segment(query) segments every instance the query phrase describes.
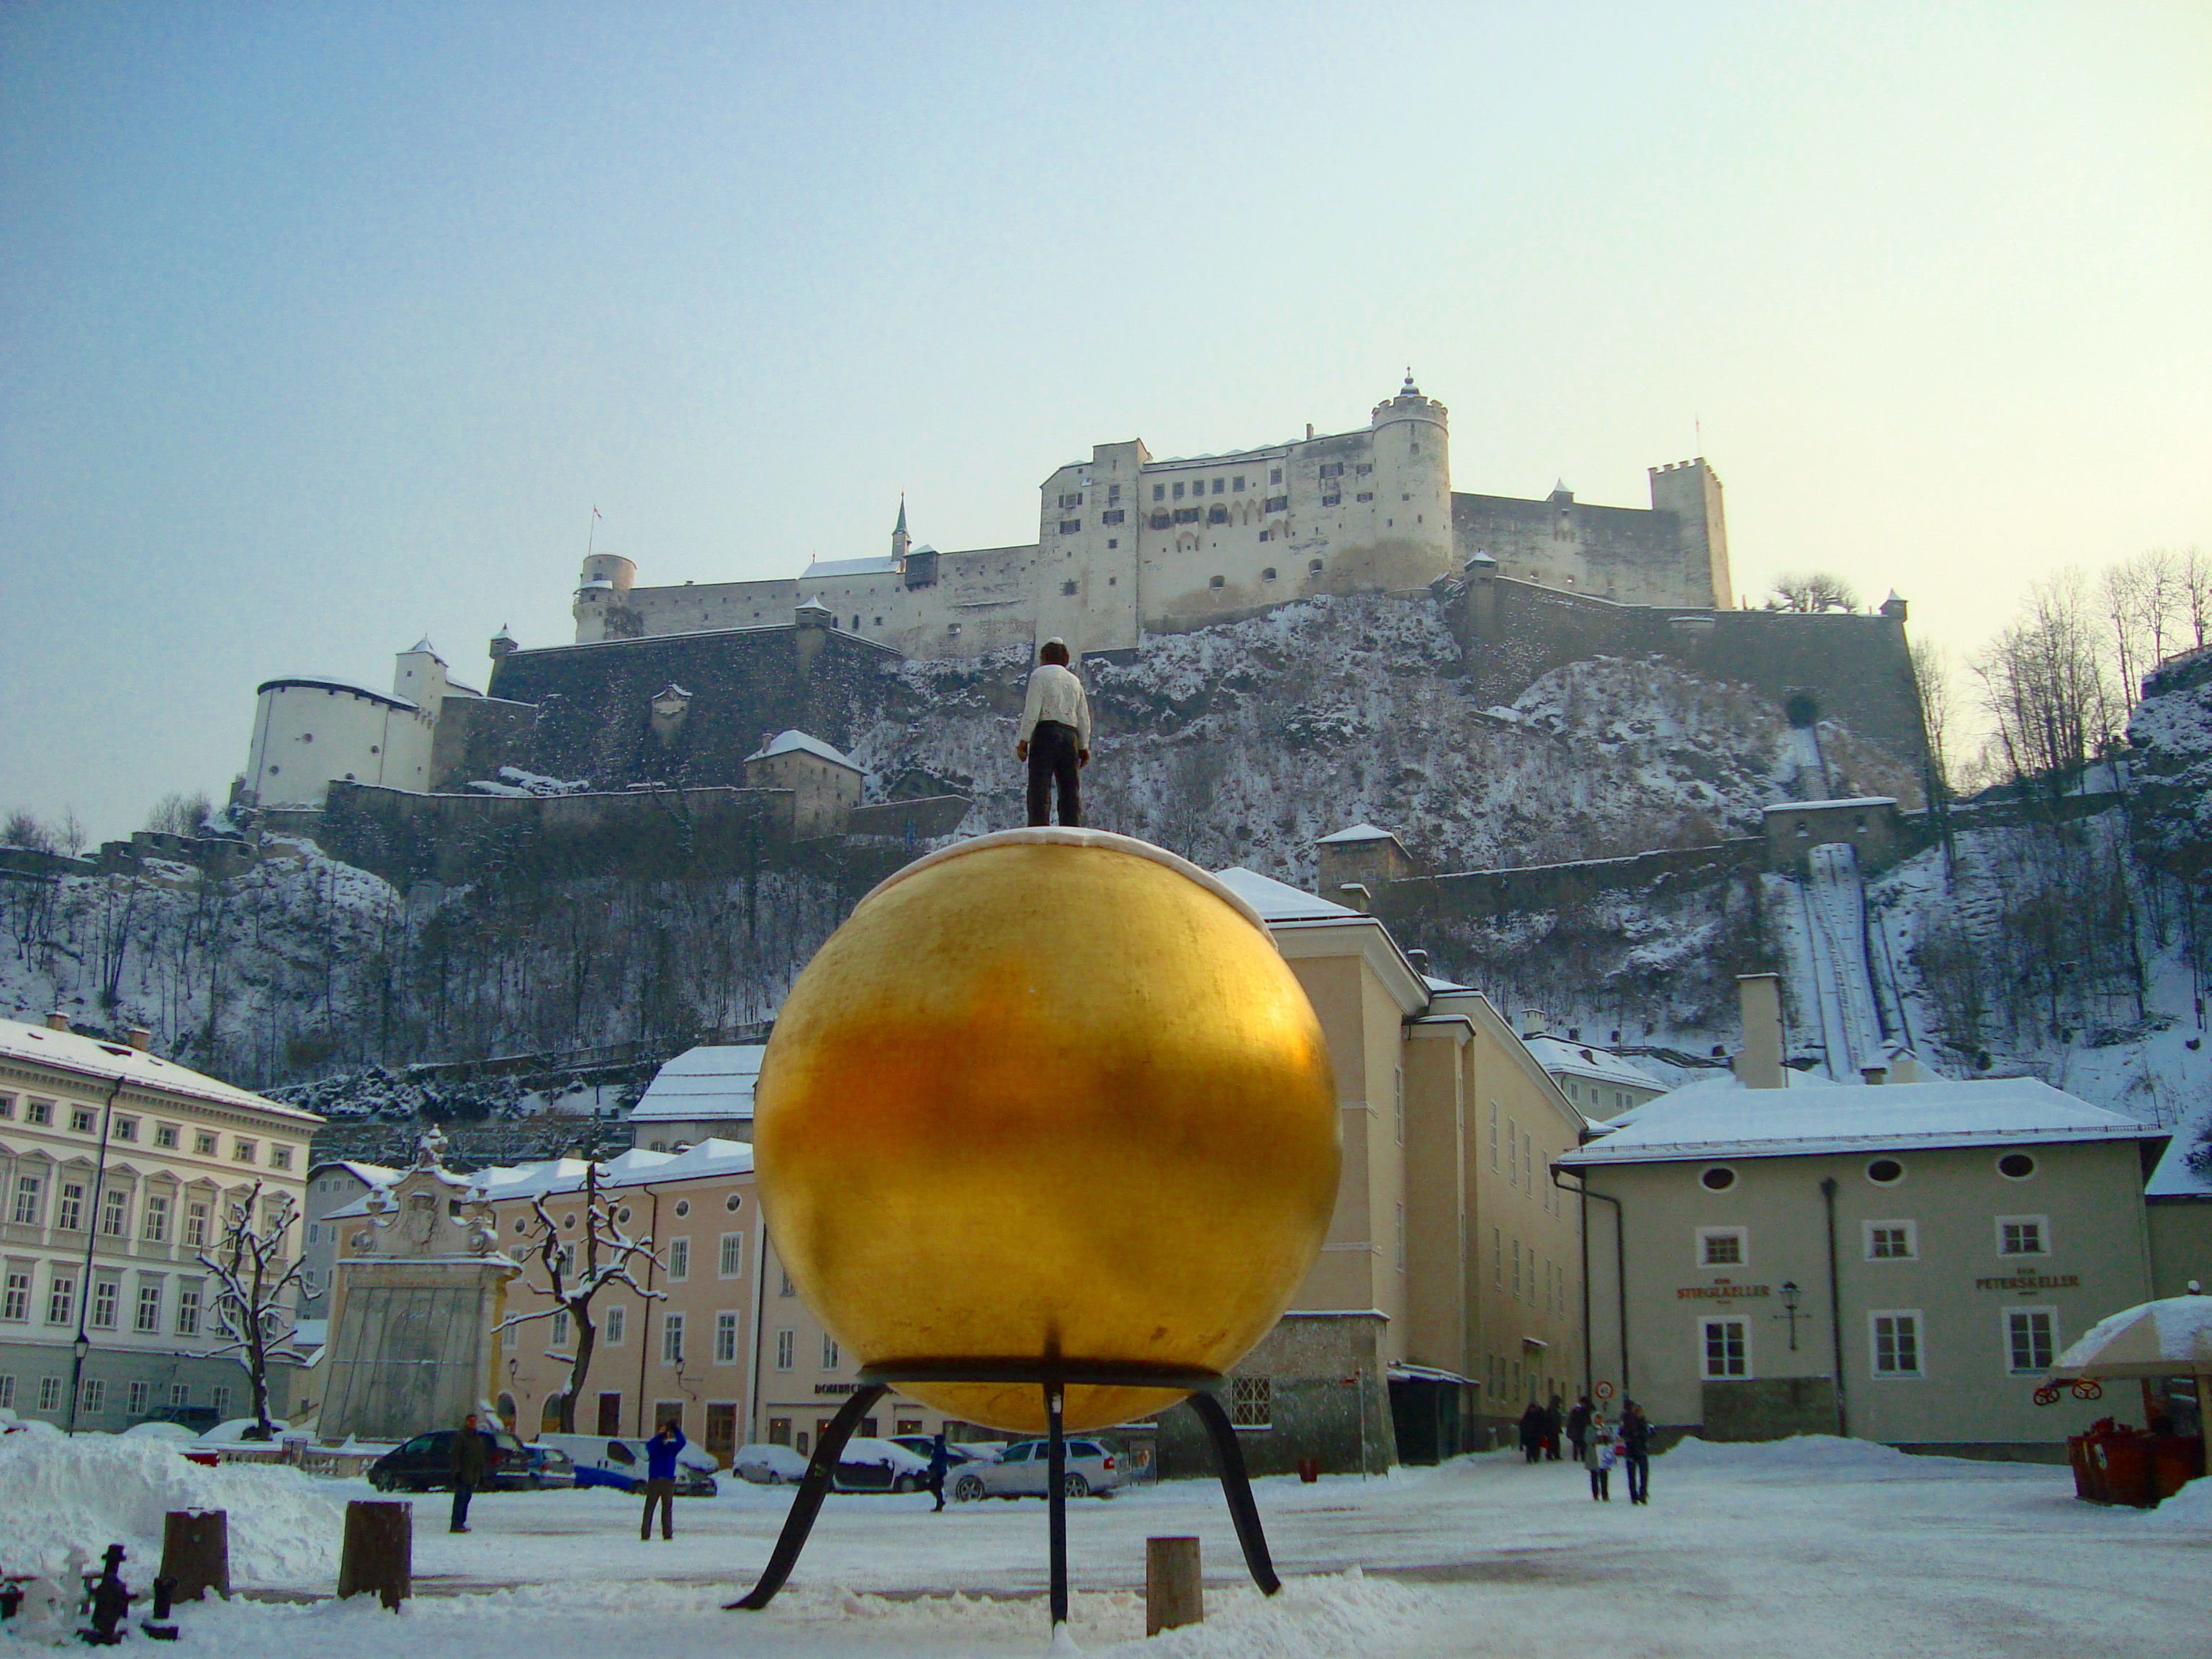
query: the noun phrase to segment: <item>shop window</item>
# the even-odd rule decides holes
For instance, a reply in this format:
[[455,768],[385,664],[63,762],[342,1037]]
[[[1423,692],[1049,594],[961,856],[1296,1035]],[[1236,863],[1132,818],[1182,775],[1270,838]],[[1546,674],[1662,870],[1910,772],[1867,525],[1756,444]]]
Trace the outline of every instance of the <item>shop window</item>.
[[1272,1378],[1240,1376],[1231,1377],[1231,1417],[1233,1425],[1241,1429],[1266,1429],[1272,1426]]

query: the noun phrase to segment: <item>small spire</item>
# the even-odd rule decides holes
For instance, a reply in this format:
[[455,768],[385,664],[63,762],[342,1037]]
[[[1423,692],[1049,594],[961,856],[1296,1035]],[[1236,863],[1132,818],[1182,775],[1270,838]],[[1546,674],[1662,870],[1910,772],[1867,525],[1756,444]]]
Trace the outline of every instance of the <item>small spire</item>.
[[902,491],[897,520],[895,528],[895,533],[903,534],[907,532],[908,527],[905,497]]
[[1412,368],[1408,365],[1401,394],[1401,397],[1419,397],[1420,393],[1415,382]]

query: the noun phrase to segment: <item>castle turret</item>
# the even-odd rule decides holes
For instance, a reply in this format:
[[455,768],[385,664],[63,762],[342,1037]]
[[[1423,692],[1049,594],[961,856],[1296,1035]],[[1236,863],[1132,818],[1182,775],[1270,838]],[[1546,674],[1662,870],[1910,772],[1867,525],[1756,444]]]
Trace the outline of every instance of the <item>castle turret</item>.
[[1734,590],[1729,569],[1721,482],[1702,456],[1685,462],[1649,469],[1652,507],[1674,515],[1685,574],[1694,587],[1710,584],[1713,608],[1734,608]]
[[495,673],[498,666],[506,658],[519,648],[519,643],[511,633],[507,626],[503,624],[501,629],[489,641],[489,653]]
[[626,637],[633,631],[623,624],[630,617],[627,599],[635,580],[636,567],[632,560],[615,554],[592,554],[583,562],[574,606],[577,643],[590,643],[611,637]]
[[1370,417],[1376,483],[1376,532],[1380,568],[1391,573],[1386,586],[1421,586],[1450,572],[1455,565],[1446,406],[1422,395],[1409,368],[1399,393],[1375,408]]
[[896,523],[891,536],[891,553],[896,568],[903,569],[910,543],[908,529],[905,499],[902,494]]

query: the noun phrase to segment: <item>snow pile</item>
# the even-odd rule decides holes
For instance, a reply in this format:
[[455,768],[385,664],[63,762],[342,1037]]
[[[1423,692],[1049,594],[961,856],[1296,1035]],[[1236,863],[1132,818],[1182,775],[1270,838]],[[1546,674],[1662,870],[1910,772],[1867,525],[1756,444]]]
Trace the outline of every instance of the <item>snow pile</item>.
[[1826,1435],[1802,1435],[1774,1441],[1753,1443],[1716,1443],[1689,1436],[1663,1455],[1669,1468],[1739,1472],[1746,1474],[1767,1474],[1792,1477],[1808,1473],[1925,1474],[1930,1459],[1912,1457],[1893,1448],[1871,1442]]
[[1190,1659],[1323,1659],[1393,1651],[1434,1614],[1437,1606],[1432,1595],[1389,1582],[1367,1578],[1357,1568],[1345,1574],[1291,1578],[1273,1599],[1249,1589],[1207,1593],[1206,1622],[1133,1641],[1109,1652]]
[[2147,1519],[2160,1526],[2212,1532],[2212,1476],[2191,1480],[2147,1514]]
[[149,1581],[160,1560],[165,1513],[190,1509],[227,1510],[232,1579],[237,1584],[310,1581],[334,1576],[343,1527],[343,1503],[307,1474],[283,1467],[239,1464],[210,1468],[191,1462],[167,1441],[86,1434],[72,1439],[44,1425],[0,1437],[0,1567],[11,1573],[58,1571],[73,1546],[95,1559],[108,1543],[121,1541],[129,1552],[125,1577],[136,1583]]

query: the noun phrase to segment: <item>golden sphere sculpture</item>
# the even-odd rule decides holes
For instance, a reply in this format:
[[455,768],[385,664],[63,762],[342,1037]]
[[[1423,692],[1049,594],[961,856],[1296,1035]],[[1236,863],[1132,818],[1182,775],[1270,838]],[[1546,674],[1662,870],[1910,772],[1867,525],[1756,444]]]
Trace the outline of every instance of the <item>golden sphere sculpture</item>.
[[[1255,912],[1215,878],[1149,843],[1099,831],[1036,828],[980,837],[917,860],[866,896],[800,975],[780,1014],[757,1084],[755,1128],[760,1200],[783,1263],[829,1331],[867,1368],[997,1375],[1013,1367],[1219,1374],[1238,1361],[1280,1317],[1316,1257],[1335,1204],[1341,1147],[1333,1073],[1316,1016]],[[1046,1429],[1042,1390],[1035,1381],[901,1381],[902,1390],[954,1417],[1021,1434]],[[1163,1388],[1070,1382],[1063,1401],[1069,1431],[1099,1428],[1170,1406],[1188,1391],[1188,1381]]]

